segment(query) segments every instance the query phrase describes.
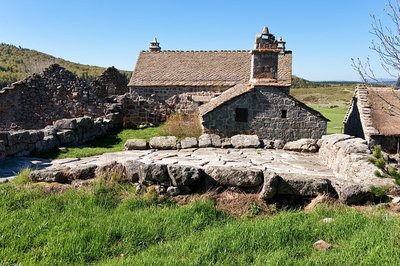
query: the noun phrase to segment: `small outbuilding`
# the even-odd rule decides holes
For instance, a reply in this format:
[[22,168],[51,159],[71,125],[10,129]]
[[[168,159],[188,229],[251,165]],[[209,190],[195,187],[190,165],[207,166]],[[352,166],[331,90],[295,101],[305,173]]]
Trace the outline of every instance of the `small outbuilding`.
[[400,149],[400,90],[395,88],[383,87],[368,87],[360,84],[356,89],[353,98],[346,116],[344,120],[344,133],[347,134],[365,139],[371,148],[375,145],[380,145],[384,151],[391,153],[399,153]]

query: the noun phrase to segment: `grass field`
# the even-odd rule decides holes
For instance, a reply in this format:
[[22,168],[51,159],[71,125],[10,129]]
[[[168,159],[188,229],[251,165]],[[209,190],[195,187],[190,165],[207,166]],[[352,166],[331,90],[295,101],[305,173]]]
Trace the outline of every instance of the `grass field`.
[[[0,265],[75,265],[80,264],[115,265],[327,265],[400,265],[400,217],[378,210],[368,213],[363,213],[349,207],[333,207],[323,206],[308,214],[301,210],[281,211],[268,215],[235,217],[220,211],[211,200],[200,200],[181,207],[168,198],[161,199],[153,195],[135,196],[133,186],[99,183],[79,190],[71,189],[61,193],[48,193],[41,186],[10,184],[0,185]],[[313,249],[312,244],[321,238],[334,246],[329,251],[318,251]],[[335,222],[328,224],[320,221],[326,217],[333,218]]]

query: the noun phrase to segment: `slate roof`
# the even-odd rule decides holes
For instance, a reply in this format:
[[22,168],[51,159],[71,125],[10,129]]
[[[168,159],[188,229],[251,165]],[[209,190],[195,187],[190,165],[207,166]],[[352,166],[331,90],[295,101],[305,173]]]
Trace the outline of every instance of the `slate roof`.
[[[251,91],[256,88],[260,88],[258,86],[254,86],[249,84],[239,84],[225,91],[220,95],[210,100],[210,102],[204,104],[199,107],[199,114],[202,116],[212,111],[227,102],[246,93]],[[305,109],[316,116],[320,117],[327,121],[331,121],[325,117],[319,112],[315,110],[288,94],[287,93],[287,97],[291,99],[299,106],[304,109]],[[281,85],[276,83],[272,83],[269,85],[277,87],[281,86],[285,87],[287,85]]]
[[248,82],[250,78],[251,64],[251,56],[250,51],[170,51],[169,50],[156,52],[142,51],[139,55],[135,69],[128,85],[132,87],[177,86],[235,86],[236,84]]
[[[356,88],[354,97],[358,99],[357,105],[360,115],[360,119],[366,139],[372,135],[400,135],[400,90],[396,90],[392,88],[384,87],[368,87],[360,85]],[[344,122],[346,122],[354,104],[354,100],[345,118]]]

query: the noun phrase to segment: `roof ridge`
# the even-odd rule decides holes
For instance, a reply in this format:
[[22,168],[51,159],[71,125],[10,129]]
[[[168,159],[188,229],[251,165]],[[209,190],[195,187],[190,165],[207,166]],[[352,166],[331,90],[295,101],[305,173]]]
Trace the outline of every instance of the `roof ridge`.
[[251,52],[251,50],[167,50],[155,51],[143,50],[140,52],[147,53],[186,53],[206,53],[204,52],[211,53],[223,52],[230,53],[234,53],[247,52]]

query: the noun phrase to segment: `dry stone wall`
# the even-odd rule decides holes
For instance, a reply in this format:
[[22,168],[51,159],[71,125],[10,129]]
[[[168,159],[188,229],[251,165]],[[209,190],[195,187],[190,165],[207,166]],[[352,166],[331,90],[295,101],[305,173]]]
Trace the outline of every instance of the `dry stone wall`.
[[51,124],[55,121],[62,118],[67,118],[80,117],[86,115],[93,117],[98,117],[104,115],[104,105],[100,99],[90,92],[89,88],[84,81],[78,78],[71,72],[55,64],[46,69],[41,74],[35,74],[0,90],[0,129],[6,130],[11,128],[28,129],[39,129]]
[[127,86],[128,82],[127,77],[122,74],[114,67],[109,67],[97,78],[91,82],[91,91],[100,98],[103,99],[110,96],[115,95],[123,95],[129,91]]

